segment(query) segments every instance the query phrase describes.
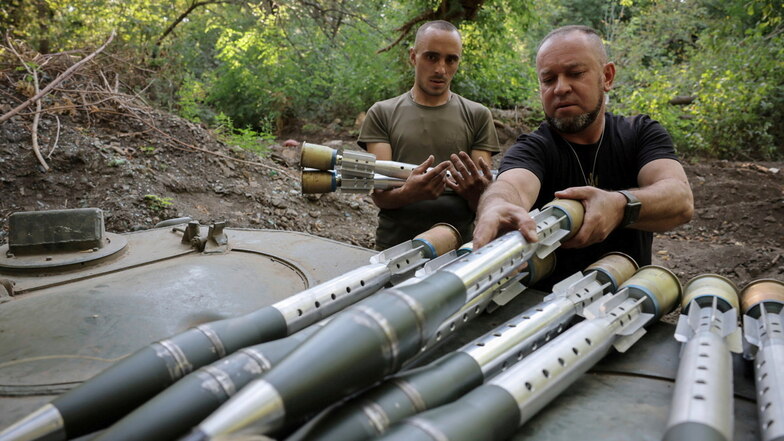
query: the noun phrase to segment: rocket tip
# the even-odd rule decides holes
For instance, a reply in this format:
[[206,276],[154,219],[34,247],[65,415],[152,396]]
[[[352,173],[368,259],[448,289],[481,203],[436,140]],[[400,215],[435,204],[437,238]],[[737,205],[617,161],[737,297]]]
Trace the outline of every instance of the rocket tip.
[[59,410],[51,404],[46,404],[23,419],[3,430],[0,434],[0,440],[5,441],[10,441],[34,439],[65,439],[64,422]]
[[179,439],[179,441],[210,441],[210,436],[200,429],[195,427],[189,434]]

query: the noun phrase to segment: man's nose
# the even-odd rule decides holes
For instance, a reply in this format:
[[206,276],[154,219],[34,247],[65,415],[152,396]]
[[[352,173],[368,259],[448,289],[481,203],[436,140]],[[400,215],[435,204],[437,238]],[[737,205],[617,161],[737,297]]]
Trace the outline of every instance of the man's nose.
[[557,76],[554,92],[557,95],[562,95],[567,93],[571,91],[571,84],[565,76]]
[[446,71],[446,62],[442,59],[437,62],[435,67],[436,73],[444,75]]

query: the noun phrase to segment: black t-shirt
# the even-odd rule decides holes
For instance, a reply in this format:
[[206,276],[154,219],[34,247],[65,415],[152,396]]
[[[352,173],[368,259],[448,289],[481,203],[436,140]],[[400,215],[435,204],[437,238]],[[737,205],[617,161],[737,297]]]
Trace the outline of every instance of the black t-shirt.
[[[514,168],[524,168],[535,174],[541,182],[541,189],[533,208],[539,208],[554,199],[554,192],[568,188],[587,185],[590,180],[594,186],[606,190],[620,190],[638,187],[637,175],[644,165],[651,161],[664,158],[677,159],[670,136],[660,124],[647,116],[623,117],[605,113],[605,132],[601,143],[590,145],[570,144],[544,123],[533,133],[521,135],[505,155],[499,169],[499,174]],[[633,257],[640,266],[651,264],[651,249],[653,234],[629,228],[621,228],[612,232],[605,241],[580,249],[557,249],[556,254],[556,268],[554,274],[542,285],[549,285],[580,271],[609,252],[618,251]]]

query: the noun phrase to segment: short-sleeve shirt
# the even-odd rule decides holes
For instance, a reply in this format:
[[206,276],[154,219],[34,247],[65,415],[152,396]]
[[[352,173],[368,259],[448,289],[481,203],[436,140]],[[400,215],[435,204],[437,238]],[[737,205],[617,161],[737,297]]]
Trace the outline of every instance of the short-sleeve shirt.
[[[412,164],[422,164],[432,153],[437,163],[448,160],[451,154],[463,151],[469,153],[473,150],[485,150],[495,154],[500,148],[491,113],[485,106],[452,93],[449,101],[441,106],[425,106],[415,103],[408,92],[395,98],[375,103],[368,111],[360,132],[358,143],[365,150],[368,143],[389,143],[392,148],[392,160]],[[470,241],[475,215],[463,198],[455,194],[446,194],[436,199],[417,202],[397,209],[382,209],[379,213],[379,224],[376,234],[376,248],[384,249],[408,240],[429,229],[434,223],[445,222],[451,224],[460,231],[464,241]]]
[[[539,208],[554,199],[554,192],[573,187],[591,185],[610,191],[639,187],[637,177],[640,170],[651,161],[664,158],[677,160],[672,141],[666,130],[657,122],[645,115],[630,117],[617,116],[607,112],[605,116],[605,129],[601,144],[583,145],[568,142],[559,135],[545,122],[533,133],[521,135],[504,156],[498,174],[514,168],[524,168],[535,174],[541,183],[541,188],[537,199],[532,208]],[[629,228],[619,228],[614,231],[602,242],[579,249],[556,249],[556,271],[548,280],[554,283],[584,268],[610,252],[622,252],[634,258],[640,266],[651,264],[652,233]]]

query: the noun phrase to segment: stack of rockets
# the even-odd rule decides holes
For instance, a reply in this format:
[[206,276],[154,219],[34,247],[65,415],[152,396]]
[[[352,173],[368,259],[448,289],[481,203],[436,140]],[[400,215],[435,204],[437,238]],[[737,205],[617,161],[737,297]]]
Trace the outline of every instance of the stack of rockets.
[[[208,323],[143,348],[0,433],[0,441],[67,440],[97,432],[96,440],[218,440],[241,434],[259,434],[290,440],[505,440],[613,349],[624,353],[646,333],[645,329],[680,304],[682,311],[674,336],[683,346],[664,440],[732,440],[733,429],[732,352],[741,352],[754,362],[761,440],[784,441],[784,283],[769,279],[752,282],[739,295],[731,280],[710,273],[692,279],[683,288],[676,276],[662,266],[639,267],[628,255],[611,254],[553,286],[543,302],[517,315],[480,338],[424,366],[410,368],[412,361],[425,354],[482,312],[503,306],[521,291],[547,275],[555,264],[553,251],[580,228],[584,212],[580,202],[557,199],[531,214],[537,225],[538,242],[527,242],[518,231],[508,232],[480,249],[461,244],[458,234],[448,225],[438,225],[421,236],[375,255],[369,264],[243,316]],[[738,309],[743,313],[744,340],[737,319]]]
[[374,189],[389,189],[402,186],[405,180],[416,166],[411,164],[392,161],[377,160],[373,153],[348,150],[338,150],[325,146],[303,142],[301,150],[300,164],[303,169],[301,187],[303,194],[325,193],[338,191],[346,193],[369,193]]
[[[349,150],[338,150],[325,146],[304,142],[302,146],[300,164],[303,168],[301,182],[302,194],[326,193],[339,191],[345,193],[370,193],[373,189],[385,190],[402,186],[408,177],[418,165],[386,160],[377,160],[373,153]],[[493,180],[497,171],[493,170]],[[447,188],[446,192],[452,191]]]

